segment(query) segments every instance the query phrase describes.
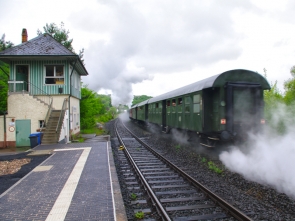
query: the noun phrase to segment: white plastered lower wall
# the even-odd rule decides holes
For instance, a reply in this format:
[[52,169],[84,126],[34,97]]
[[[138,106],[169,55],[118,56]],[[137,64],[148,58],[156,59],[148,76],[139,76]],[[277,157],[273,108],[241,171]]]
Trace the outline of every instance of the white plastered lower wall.
[[[13,94],[8,96],[8,113],[7,117],[12,119],[12,118],[16,120],[21,119],[31,119],[31,133],[36,132],[40,127],[39,121],[44,120],[48,111],[48,106],[42,103],[28,94]],[[66,114],[64,118],[60,136],[59,141],[63,140],[64,138],[67,143],[69,140],[69,121],[70,119],[71,127],[71,134],[76,134],[80,132],[80,99],[73,97],[71,97],[70,104],[70,111],[71,117],[69,119],[68,106],[68,100],[67,103],[67,109]],[[63,95],[52,96],[53,100],[52,107],[57,110],[61,110],[64,100],[69,98],[69,96]],[[42,100],[42,95],[37,97]],[[15,136],[11,139],[15,140]]]
[[71,134],[76,134],[80,132],[80,100],[74,97],[71,97],[70,104],[71,105],[70,110],[71,129]]
[[31,121],[31,132],[36,132],[40,127],[39,121],[44,119],[46,115],[48,110],[48,106],[42,103],[28,94],[14,94],[8,96],[8,117],[13,118],[16,120],[21,119],[30,119]]
[[[15,141],[15,129],[14,118],[8,117],[6,115],[6,141]],[[4,116],[0,116],[0,141],[4,141]]]

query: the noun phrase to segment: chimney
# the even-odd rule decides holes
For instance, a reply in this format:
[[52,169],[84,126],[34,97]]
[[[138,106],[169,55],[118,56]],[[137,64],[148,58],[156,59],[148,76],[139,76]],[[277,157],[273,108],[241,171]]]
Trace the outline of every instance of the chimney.
[[27,34],[27,30],[24,28],[23,27],[22,34],[22,43],[27,42],[28,35]]

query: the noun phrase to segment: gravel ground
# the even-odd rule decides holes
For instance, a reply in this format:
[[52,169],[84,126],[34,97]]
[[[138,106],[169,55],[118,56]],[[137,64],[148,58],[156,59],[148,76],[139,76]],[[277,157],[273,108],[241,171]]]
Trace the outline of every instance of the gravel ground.
[[[0,195],[8,189],[27,174],[46,159],[50,156],[49,155],[37,156],[28,156],[26,155],[30,153],[28,152],[24,152],[26,153],[22,153],[9,155],[0,156],[0,162],[7,161],[12,161],[16,159],[29,159],[30,162],[26,164],[22,165],[20,170],[13,174],[9,174],[0,176]],[[17,167],[17,165],[14,166]]]
[[[278,192],[272,188],[245,179],[240,175],[227,170],[218,158],[219,153],[227,147],[224,147],[216,151],[190,144],[181,144],[172,139],[172,136],[168,134],[160,135],[156,133],[144,131],[137,125],[129,121],[126,121],[126,126],[132,130],[140,137],[144,138],[144,141],[148,143],[158,151],[162,153],[165,157],[179,166],[197,180],[200,180],[208,188],[245,213],[254,220],[295,220],[295,201],[286,195]],[[215,166],[223,170],[220,174],[209,169],[208,164],[209,161],[213,162]],[[112,137],[116,137],[115,136],[112,130],[113,122],[110,122],[107,126],[111,133]],[[125,205],[127,209],[128,211],[128,205]],[[157,131],[153,129],[152,131]]]

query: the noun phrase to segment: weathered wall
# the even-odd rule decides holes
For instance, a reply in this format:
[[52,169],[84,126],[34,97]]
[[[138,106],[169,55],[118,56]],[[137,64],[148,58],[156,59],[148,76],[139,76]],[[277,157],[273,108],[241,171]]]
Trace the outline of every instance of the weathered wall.
[[0,116],[0,148],[10,147],[14,147],[16,146],[15,137],[15,128],[13,120],[15,118],[7,117],[6,115],[6,144],[4,141],[4,130],[5,132],[4,125],[4,116]]
[[71,129],[71,134],[76,134],[80,133],[80,100],[74,97],[71,97],[70,104],[71,105],[70,110]]
[[8,96],[8,116],[12,118],[19,119],[31,119],[31,131],[32,133],[38,131],[36,130],[40,128],[39,125],[39,120],[44,120],[48,110],[48,106],[42,103],[28,94],[14,94]]
[[[42,103],[28,94],[12,94],[8,96],[8,105],[7,126],[8,127],[12,119],[18,120],[23,119],[31,119],[31,133],[36,132],[40,128],[39,121],[45,119],[48,110],[48,106]],[[68,110],[65,116],[59,140],[64,140],[68,143],[69,137],[69,120],[71,124],[71,135],[80,133],[80,100],[74,97],[71,97],[70,104],[70,113],[71,115],[69,119]],[[68,96],[62,95],[53,96],[53,108],[59,110],[62,108],[62,105],[65,98],[69,99]],[[7,129],[7,133],[9,136],[8,140],[14,142],[14,147],[16,138],[15,135],[15,131],[8,133],[8,128]],[[2,120],[2,124],[0,127],[0,143],[4,141],[3,118]],[[40,97],[38,97],[42,100],[47,100]],[[68,100],[66,106],[68,109]]]

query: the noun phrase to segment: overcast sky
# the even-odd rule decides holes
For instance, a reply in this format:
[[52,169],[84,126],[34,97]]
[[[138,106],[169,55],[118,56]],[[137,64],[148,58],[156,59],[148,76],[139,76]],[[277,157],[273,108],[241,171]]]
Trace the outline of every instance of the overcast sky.
[[89,76],[83,77],[83,81],[90,88],[101,93],[112,93],[114,103],[130,103],[134,95],[146,95],[155,96],[231,69],[247,69],[264,74],[266,68],[269,82],[274,83],[277,79],[279,88],[283,91],[283,82],[290,78],[290,69],[295,63],[295,1],[287,0],[239,0],[186,0],[182,1],[170,0],[89,0],[85,1],[77,0],[0,0],[0,7],[0,36],[5,33],[6,39],[17,45],[21,43],[21,32],[23,28],[27,28],[29,40],[37,36],[37,29],[41,30],[46,23],[55,23],[59,25],[62,21],[70,32],[70,37],[74,39],[73,44],[75,50],[85,49],[84,57]]

